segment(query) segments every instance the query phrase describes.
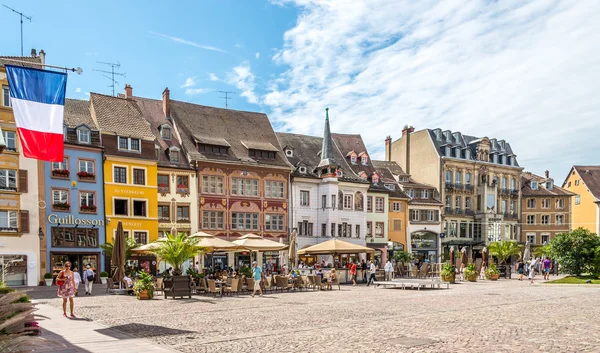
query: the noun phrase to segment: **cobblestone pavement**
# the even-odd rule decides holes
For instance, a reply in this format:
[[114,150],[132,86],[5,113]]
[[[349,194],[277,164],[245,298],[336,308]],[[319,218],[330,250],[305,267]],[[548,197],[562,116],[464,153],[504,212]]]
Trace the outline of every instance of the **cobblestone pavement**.
[[[248,296],[218,298],[195,296],[191,299],[139,301],[130,296],[108,296],[80,297],[76,299],[76,313],[103,325],[131,336],[143,338],[182,352],[266,352],[554,352],[600,352],[600,286],[567,286],[538,284],[533,285],[513,279],[494,282],[461,283],[442,290],[407,290],[343,286],[341,291],[316,291],[268,294],[263,297],[252,298]],[[61,306],[60,299],[46,299],[41,301],[54,306]]]

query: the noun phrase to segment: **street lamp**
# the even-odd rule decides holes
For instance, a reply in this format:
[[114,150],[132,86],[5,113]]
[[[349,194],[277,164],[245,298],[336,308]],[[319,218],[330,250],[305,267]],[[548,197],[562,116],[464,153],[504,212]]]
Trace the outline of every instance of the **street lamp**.
[[42,227],[39,227],[39,230],[38,235],[41,241],[42,240],[43,240],[45,235],[44,235]]

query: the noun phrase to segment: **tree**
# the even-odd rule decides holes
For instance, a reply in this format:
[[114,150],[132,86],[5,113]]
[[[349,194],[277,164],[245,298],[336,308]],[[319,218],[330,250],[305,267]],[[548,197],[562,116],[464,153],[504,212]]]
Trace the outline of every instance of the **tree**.
[[[139,246],[141,244],[136,243],[134,239],[126,237],[125,241],[126,253],[126,260],[130,258],[132,255],[132,249],[133,249]],[[113,247],[114,241],[114,236],[113,238],[113,242],[111,243],[107,243],[103,244],[99,247],[103,250],[106,254],[110,259],[112,256]]]
[[154,254],[162,260],[167,262],[174,267],[173,275],[182,275],[182,267],[185,262],[186,261],[207,250],[205,248],[197,245],[199,240],[198,238],[188,236],[184,233],[180,233],[176,235],[167,234],[165,239],[161,240],[156,248],[149,251]]
[[413,255],[412,254],[405,251],[396,251],[393,256],[394,260],[398,263],[405,263],[413,259]]
[[507,259],[508,259],[512,256],[519,255],[521,251],[521,246],[515,241],[503,241],[499,242],[494,242],[489,244],[488,248],[490,255],[497,257],[500,261],[501,264],[506,264]]
[[560,264],[563,272],[578,276],[584,273],[594,273],[600,270],[599,261],[600,249],[600,238],[595,234],[586,229],[580,227],[568,233],[562,233],[555,236],[550,242],[550,256]]

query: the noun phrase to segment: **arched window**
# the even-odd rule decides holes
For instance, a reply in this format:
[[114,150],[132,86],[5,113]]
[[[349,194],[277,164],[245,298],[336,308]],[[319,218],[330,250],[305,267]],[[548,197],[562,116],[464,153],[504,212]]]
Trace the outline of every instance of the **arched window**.
[[364,203],[363,196],[361,192],[356,192],[355,195],[355,210],[358,211],[363,211],[364,207]]

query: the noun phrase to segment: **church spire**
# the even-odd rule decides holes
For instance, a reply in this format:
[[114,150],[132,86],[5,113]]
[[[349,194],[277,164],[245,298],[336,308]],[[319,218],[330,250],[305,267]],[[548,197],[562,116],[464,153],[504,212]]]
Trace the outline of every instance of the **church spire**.
[[321,160],[317,168],[320,169],[322,176],[329,175],[336,175],[336,173],[338,166],[333,156],[333,142],[331,136],[329,119],[328,112],[329,108],[326,108],[326,115],[324,131],[322,146],[321,155]]

